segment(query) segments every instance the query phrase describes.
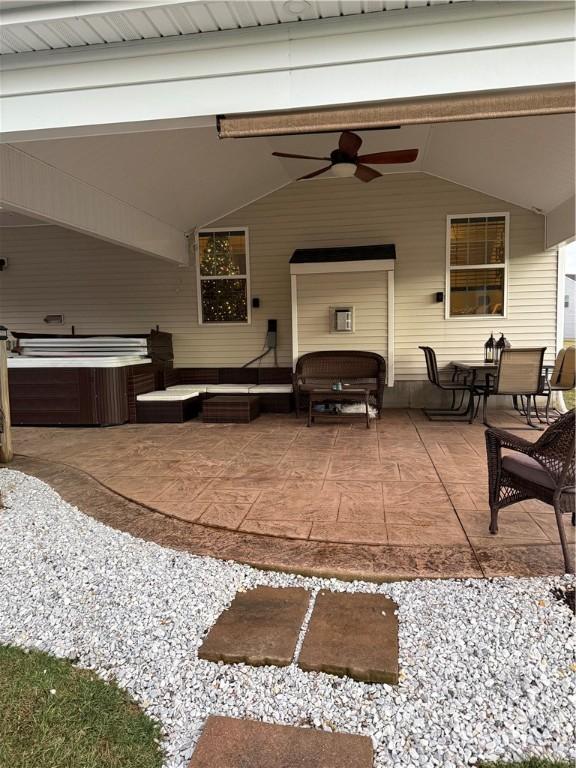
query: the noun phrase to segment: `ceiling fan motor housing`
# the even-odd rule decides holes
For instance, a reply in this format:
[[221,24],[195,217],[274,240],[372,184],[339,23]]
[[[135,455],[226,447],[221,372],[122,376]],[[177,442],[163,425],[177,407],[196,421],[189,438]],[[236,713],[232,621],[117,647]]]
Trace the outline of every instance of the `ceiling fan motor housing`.
[[355,163],[357,162],[356,158],[348,154],[340,149],[335,149],[330,153],[330,158],[332,165],[335,165],[343,163]]

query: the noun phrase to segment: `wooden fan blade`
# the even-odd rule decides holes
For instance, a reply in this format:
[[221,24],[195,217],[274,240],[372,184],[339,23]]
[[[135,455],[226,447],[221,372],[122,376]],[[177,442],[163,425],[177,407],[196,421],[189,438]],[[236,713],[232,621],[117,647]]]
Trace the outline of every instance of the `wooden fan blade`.
[[382,176],[381,173],[367,166],[359,164],[356,169],[355,176],[359,179],[364,182],[369,182],[378,177]]
[[328,160],[331,158],[326,157],[308,156],[296,154],[292,154],[279,152],[273,152],[272,154],[273,156],[289,158],[304,159],[324,160]]
[[408,149],[406,150],[399,150],[375,153],[358,156],[358,161],[373,164],[385,164],[408,163],[415,161],[418,155],[418,149]]
[[297,180],[303,180],[312,178],[321,174],[325,172],[331,168],[333,166],[329,165],[327,166],[322,168],[318,170],[298,178]]
[[341,135],[339,141],[339,149],[351,157],[355,157],[362,143],[362,139],[357,135],[348,131],[344,131]]

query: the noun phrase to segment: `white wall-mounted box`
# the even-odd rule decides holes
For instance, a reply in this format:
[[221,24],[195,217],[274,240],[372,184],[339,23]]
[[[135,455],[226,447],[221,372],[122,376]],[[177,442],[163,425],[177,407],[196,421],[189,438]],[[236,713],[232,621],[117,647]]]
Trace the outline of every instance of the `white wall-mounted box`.
[[348,306],[344,307],[340,306],[338,307],[331,307],[329,319],[331,332],[344,333],[354,333],[354,306]]

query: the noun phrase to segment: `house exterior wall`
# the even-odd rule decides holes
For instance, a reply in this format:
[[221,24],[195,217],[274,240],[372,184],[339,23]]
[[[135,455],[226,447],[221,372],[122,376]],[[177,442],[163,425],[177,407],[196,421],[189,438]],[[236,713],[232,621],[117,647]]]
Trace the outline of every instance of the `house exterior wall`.
[[[338,273],[297,275],[297,290],[298,350],[300,355],[322,349],[359,349],[376,352],[386,357],[388,338],[387,333],[388,279],[387,272],[367,272],[353,273],[342,272]],[[330,307],[354,307],[354,333],[330,332]]]
[[[44,332],[61,328],[46,326],[42,321],[46,314],[65,313],[65,331],[74,323],[77,333],[143,332],[156,324],[173,333],[177,366],[242,365],[262,351],[268,318],[278,319],[278,364],[291,365],[291,305],[289,259],[296,248],[395,243],[397,257],[395,273],[395,381],[418,382],[426,378],[420,344],[434,346],[441,366],[455,359],[477,360],[482,355],[484,341],[491,332],[503,331],[514,346],[548,346],[548,359],[553,359],[556,346],[557,250],[544,251],[544,217],[477,192],[425,174],[393,174],[366,185],[354,179],[330,179],[307,183],[294,183],[212,224],[219,227],[249,227],[251,295],[260,298],[260,308],[253,309],[251,326],[199,326],[195,266],[180,267],[53,226],[1,230],[3,255],[9,258],[9,268],[0,274],[0,322],[15,330]],[[434,293],[445,290],[446,215],[509,211],[510,215],[510,252],[508,278],[508,313],[506,319],[480,317],[445,320],[443,303],[436,303]]]

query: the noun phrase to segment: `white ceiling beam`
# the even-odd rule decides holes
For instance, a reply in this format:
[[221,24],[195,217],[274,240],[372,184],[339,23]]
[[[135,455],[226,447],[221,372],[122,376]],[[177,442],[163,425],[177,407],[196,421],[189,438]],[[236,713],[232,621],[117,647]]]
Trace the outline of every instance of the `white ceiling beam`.
[[205,116],[224,113],[283,110],[454,93],[547,85],[573,81],[573,31],[574,9],[571,3],[462,3],[431,8],[415,8],[401,14],[385,13],[197,35],[186,38],[89,47],[81,50],[3,56],[3,129],[9,141],[20,140],[19,132]]
[[[213,128],[216,133],[217,123],[215,116],[178,119],[120,123],[114,123],[95,125],[61,127],[39,131],[33,130],[29,132],[19,132],[17,136],[17,143],[31,141],[85,137],[133,133],[153,133],[166,131],[183,130],[194,128]],[[0,134],[0,143],[14,143],[10,134]]]
[[546,247],[551,248],[561,244],[574,241],[576,238],[576,198],[573,196],[549,212],[546,216]]
[[184,233],[144,212],[124,202],[9,145],[1,145],[0,150],[0,163],[2,170],[0,181],[0,203],[3,208],[84,233],[146,254],[163,258],[183,265],[188,263],[188,242]]

